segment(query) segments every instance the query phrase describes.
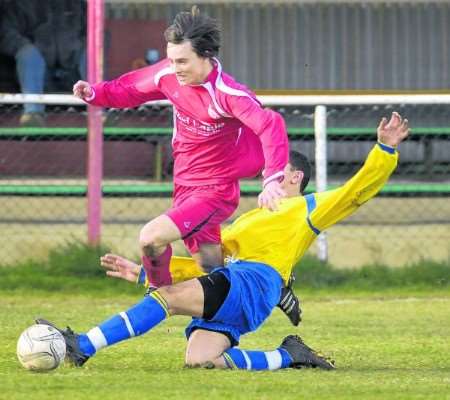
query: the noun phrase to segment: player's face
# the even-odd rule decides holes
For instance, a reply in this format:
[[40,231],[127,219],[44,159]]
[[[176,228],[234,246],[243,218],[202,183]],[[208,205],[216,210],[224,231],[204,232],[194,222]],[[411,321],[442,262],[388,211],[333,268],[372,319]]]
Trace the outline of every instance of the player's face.
[[180,85],[194,85],[203,83],[211,70],[211,63],[209,59],[198,56],[193,49],[190,40],[179,44],[167,43],[167,56],[170,61],[173,68],[174,68],[177,79]]

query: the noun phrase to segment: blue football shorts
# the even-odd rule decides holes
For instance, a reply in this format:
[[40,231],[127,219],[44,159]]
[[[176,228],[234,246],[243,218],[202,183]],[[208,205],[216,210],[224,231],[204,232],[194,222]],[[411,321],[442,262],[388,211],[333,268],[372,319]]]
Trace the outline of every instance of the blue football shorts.
[[232,346],[238,345],[241,335],[254,331],[266,320],[279,302],[283,283],[281,276],[277,271],[268,265],[260,263],[239,260],[228,264],[226,267],[215,268],[212,272],[219,272],[225,275],[230,283],[230,288],[227,296],[215,315],[211,319],[193,318],[185,331],[187,339],[195,329],[202,329],[224,333],[227,337],[232,338]]

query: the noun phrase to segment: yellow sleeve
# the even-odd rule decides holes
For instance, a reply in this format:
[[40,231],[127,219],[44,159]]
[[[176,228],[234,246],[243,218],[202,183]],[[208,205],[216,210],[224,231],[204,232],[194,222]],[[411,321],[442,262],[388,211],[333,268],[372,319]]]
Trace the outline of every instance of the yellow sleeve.
[[188,257],[181,257],[173,256],[170,261],[170,270],[172,277],[172,282],[176,283],[184,281],[198,277],[205,274],[200,267],[192,258]]
[[377,194],[381,189],[397,166],[398,154],[394,148],[383,144],[377,143],[369,154],[362,168],[347,182],[342,186],[334,190],[314,194],[305,196],[309,211],[308,222],[311,228],[317,233],[324,230],[349,216],[363,204]]

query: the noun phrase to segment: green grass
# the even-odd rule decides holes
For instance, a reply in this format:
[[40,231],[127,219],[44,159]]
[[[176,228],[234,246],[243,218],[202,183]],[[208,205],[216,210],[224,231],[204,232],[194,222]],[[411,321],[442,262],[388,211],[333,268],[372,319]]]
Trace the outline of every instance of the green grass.
[[290,327],[286,319],[278,310],[259,331],[244,338],[240,346],[250,349],[270,349],[276,347],[285,335],[299,332],[309,344],[334,357],[338,368],[332,372],[312,370],[286,370],[275,372],[256,372],[183,369],[184,340],[183,329],[188,321],[186,317],[174,317],[144,336],[104,350],[79,370],[66,366],[45,374],[30,373],[21,368],[15,357],[15,345],[20,332],[30,324],[35,316],[44,316],[62,325],[68,324],[78,331],[84,331],[113,314],[123,310],[136,301],[136,296],[87,292],[82,295],[54,292],[48,293],[29,291],[26,296],[9,292],[0,292],[0,315],[2,351],[0,355],[0,399],[116,399],[166,398],[171,399],[427,399],[450,399],[450,297],[429,292],[421,297],[380,298],[372,295],[355,298],[336,293],[325,298],[314,295],[307,295],[303,303],[304,319],[299,328]]
[[277,309],[260,331],[242,338],[241,347],[249,349],[272,349],[278,346],[282,338],[289,334],[300,334],[309,344],[336,359],[337,370],[332,372],[312,370],[286,370],[275,372],[256,372],[183,369],[185,342],[183,331],[189,319],[185,317],[174,317],[143,336],[105,350],[80,369],[64,366],[52,372],[43,374],[31,373],[21,368],[15,356],[17,336],[38,316],[43,316],[62,326],[69,325],[77,331],[85,331],[138,301],[144,290],[131,284],[106,278],[98,265],[98,258],[107,248],[89,248],[77,242],[52,252],[47,262],[26,262],[15,267],[0,267],[0,399],[84,399],[247,399],[450,399],[450,315],[449,265],[425,263],[395,270],[380,266],[371,266],[358,271],[337,270],[312,258],[306,258],[297,268],[298,279],[296,291],[302,299],[303,321],[299,328],[291,327],[286,318]]

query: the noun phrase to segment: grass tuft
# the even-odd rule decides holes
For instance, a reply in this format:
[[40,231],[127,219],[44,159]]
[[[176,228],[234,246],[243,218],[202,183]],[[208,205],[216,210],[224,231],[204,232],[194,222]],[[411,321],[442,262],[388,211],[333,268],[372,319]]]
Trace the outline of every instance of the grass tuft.
[[403,267],[394,268],[383,265],[371,265],[365,266],[359,269],[337,269],[327,263],[323,263],[316,258],[311,256],[306,256],[295,266],[295,273],[297,277],[297,283],[298,287],[320,288],[345,287],[363,289],[376,289],[411,286],[421,286],[433,288],[442,288],[450,285],[450,264],[446,263],[441,263],[425,260],[419,263]]
[[105,272],[101,267],[99,261],[100,256],[108,252],[108,248],[104,246],[89,246],[79,241],[66,244],[51,251],[46,261],[27,260],[13,267],[0,265],[0,290],[25,290],[34,289],[46,291],[57,291],[64,290],[80,292],[91,291],[118,291],[128,293],[136,293],[136,286],[118,279],[105,279]]
[[[117,279],[105,279],[105,274],[99,263],[100,256],[108,252],[108,248],[104,246],[92,247],[80,242],[73,242],[52,250],[47,261],[28,260],[16,266],[0,266],[0,290],[38,289],[51,291],[55,290],[96,291],[118,291],[130,293],[137,291],[135,286]],[[297,280],[295,285],[301,288],[318,289],[330,289],[334,288],[366,290],[413,287],[419,287],[441,289],[450,286],[450,264],[426,261],[402,268],[392,268],[382,265],[373,265],[365,266],[359,269],[338,269],[311,256],[306,256],[295,268]]]

